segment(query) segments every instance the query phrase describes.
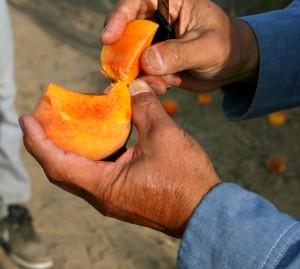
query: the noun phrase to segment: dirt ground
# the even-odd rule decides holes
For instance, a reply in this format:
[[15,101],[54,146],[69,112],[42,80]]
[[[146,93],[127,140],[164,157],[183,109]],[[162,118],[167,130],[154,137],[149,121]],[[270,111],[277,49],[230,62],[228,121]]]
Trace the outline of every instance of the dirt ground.
[[[248,189],[261,194],[271,201],[280,209],[300,219],[300,145],[299,141],[300,129],[300,109],[287,110],[288,120],[284,126],[275,127],[268,124],[265,117],[241,122],[230,122],[224,118],[221,109],[221,92],[213,92],[213,105],[204,107],[197,103],[195,94],[172,88],[162,99],[169,97],[174,98],[178,103],[179,110],[174,119],[179,125],[198,140],[207,151],[218,173],[223,180],[234,182]],[[17,107],[20,114],[31,113],[44,87],[51,81],[68,88],[79,91],[94,92],[103,90],[109,83],[99,72],[99,52],[101,48],[98,40],[105,16],[113,5],[112,1],[106,0],[99,1],[95,0],[62,1],[10,0],[10,9],[14,32],[15,46],[16,79],[18,90]],[[50,184],[38,164],[23,148],[22,155],[26,167],[32,179],[32,200],[28,203],[34,219],[34,224],[49,248],[55,264],[54,269],[127,269],[144,268],[167,269],[176,268],[176,255],[180,241],[143,227],[134,226],[101,216],[85,202]],[[271,174],[266,170],[265,162],[269,155],[278,155],[286,162],[287,168],[283,174]],[[4,252],[0,250],[0,259],[5,269],[18,269],[6,256]],[[134,131],[129,143],[136,143],[137,137]]]

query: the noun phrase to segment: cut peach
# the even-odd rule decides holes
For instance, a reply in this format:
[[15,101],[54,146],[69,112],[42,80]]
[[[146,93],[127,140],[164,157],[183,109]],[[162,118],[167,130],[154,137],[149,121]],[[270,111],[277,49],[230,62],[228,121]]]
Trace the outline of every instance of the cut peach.
[[39,122],[43,128],[48,138],[67,152],[72,152],[95,160],[102,159],[111,155],[124,145],[129,135],[131,128],[131,99],[128,88],[124,83],[119,82],[110,86],[107,90],[108,94],[98,95],[82,94],[68,90],[54,84],[50,84],[43,94],[38,104],[33,113],[33,115]]
[[115,81],[123,81],[128,85],[136,78],[140,70],[139,60],[141,55],[143,51],[146,47],[150,46],[154,36],[158,28],[158,24],[154,22],[147,20],[133,20],[127,25],[123,34],[121,38],[116,42],[110,45],[104,46],[102,50],[101,55],[102,72],[112,80]]
[[131,99],[127,85],[136,78],[139,72],[139,59],[142,52],[146,47],[150,45],[158,26],[156,23],[144,20],[134,20],[127,25],[123,35],[116,43],[108,46],[104,46],[101,55],[102,69],[104,73],[116,82],[106,90],[107,94],[101,95],[90,95],[77,93],[63,88],[54,84],[50,84],[43,94],[33,114],[42,126],[47,136],[51,140],[67,152],[72,152],[82,156],[97,160],[103,159],[110,156],[121,148],[127,142],[131,128]]

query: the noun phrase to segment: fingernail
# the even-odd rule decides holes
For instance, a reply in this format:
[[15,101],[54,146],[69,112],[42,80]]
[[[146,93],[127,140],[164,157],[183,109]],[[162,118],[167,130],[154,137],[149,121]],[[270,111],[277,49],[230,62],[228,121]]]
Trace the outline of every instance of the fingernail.
[[145,82],[142,80],[138,79],[134,81],[129,85],[129,88],[131,96],[134,96],[141,93],[151,92],[152,90],[150,86]]
[[152,48],[153,49],[149,49],[148,56],[148,62],[151,67],[155,70],[157,71],[161,71],[163,68],[163,60],[160,54],[157,50]]
[[107,29],[107,26],[105,26],[102,31],[101,35],[100,36],[100,40],[102,38],[105,33]]

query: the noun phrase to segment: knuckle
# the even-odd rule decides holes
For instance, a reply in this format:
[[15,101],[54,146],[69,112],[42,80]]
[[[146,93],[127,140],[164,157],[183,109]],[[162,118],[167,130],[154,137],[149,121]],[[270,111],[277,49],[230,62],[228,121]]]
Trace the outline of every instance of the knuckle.
[[153,111],[157,110],[156,99],[154,95],[152,94],[146,93],[142,93],[138,95],[136,95],[135,100],[136,103],[138,107],[142,107],[146,112],[151,114]]

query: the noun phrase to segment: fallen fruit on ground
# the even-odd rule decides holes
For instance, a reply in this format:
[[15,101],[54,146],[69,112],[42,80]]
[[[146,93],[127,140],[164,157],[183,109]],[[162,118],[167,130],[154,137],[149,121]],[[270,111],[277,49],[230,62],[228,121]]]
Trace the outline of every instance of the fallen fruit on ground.
[[170,98],[169,98],[167,99],[166,99],[162,101],[162,105],[167,113],[171,116],[175,115],[177,112],[177,104],[175,100]]
[[275,174],[279,174],[284,172],[286,169],[286,165],[284,161],[280,157],[276,156],[272,156],[268,158],[266,162],[266,166],[269,171],[270,172]]
[[121,38],[116,42],[110,45],[107,45],[103,47],[101,54],[102,72],[112,80],[115,81],[123,81],[128,85],[135,79],[140,71],[139,60],[141,55],[143,51],[146,47],[150,46],[154,36],[158,28],[158,24],[154,22],[147,20],[133,20],[127,25],[123,34]]
[[198,103],[202,105],[210,105],[212,102],[212,95],[208,93],[202,93],[198,95],[197,98]]
[[69,90],[54,84],[50,84],[41,97],[32,115],[39,121],[48,138],[65,151],[73,153],[96,160],[104,159],[116,152],[125,144],[129,136],[131,128],[131,99],[128,87],[127,85],[135,79],[139,72],[139,61],[142,51],[151,44],[153,38],[158,27],[156,23],[144,20],[134,20],[127,25],[121,38],[115,43],[108,46],[104,46],[101,56],[102,72],[115,82],[100,95],[92,94],[83,94]]
[[287,116],[285,112],[283,111],[277,111],[279,112],[274,112],[269,114],[268,116],[267,114],[267,119],[270,124],[274,126],[278,126],[283,125],[285,124],[287,120]]
[[131,129],[131,113],[130,104],[131,98],[127,86],[123,83],[118,83],[110,86],[107,90],[107,94],[100,95],[82,94],[68,90],[54,84],[50,84],[43,94],[34,111],[33,115],[42,126],[48,138],[61,148],[68,152],[72,152],[95,160],[102,159],[112,154],[125,144]]

